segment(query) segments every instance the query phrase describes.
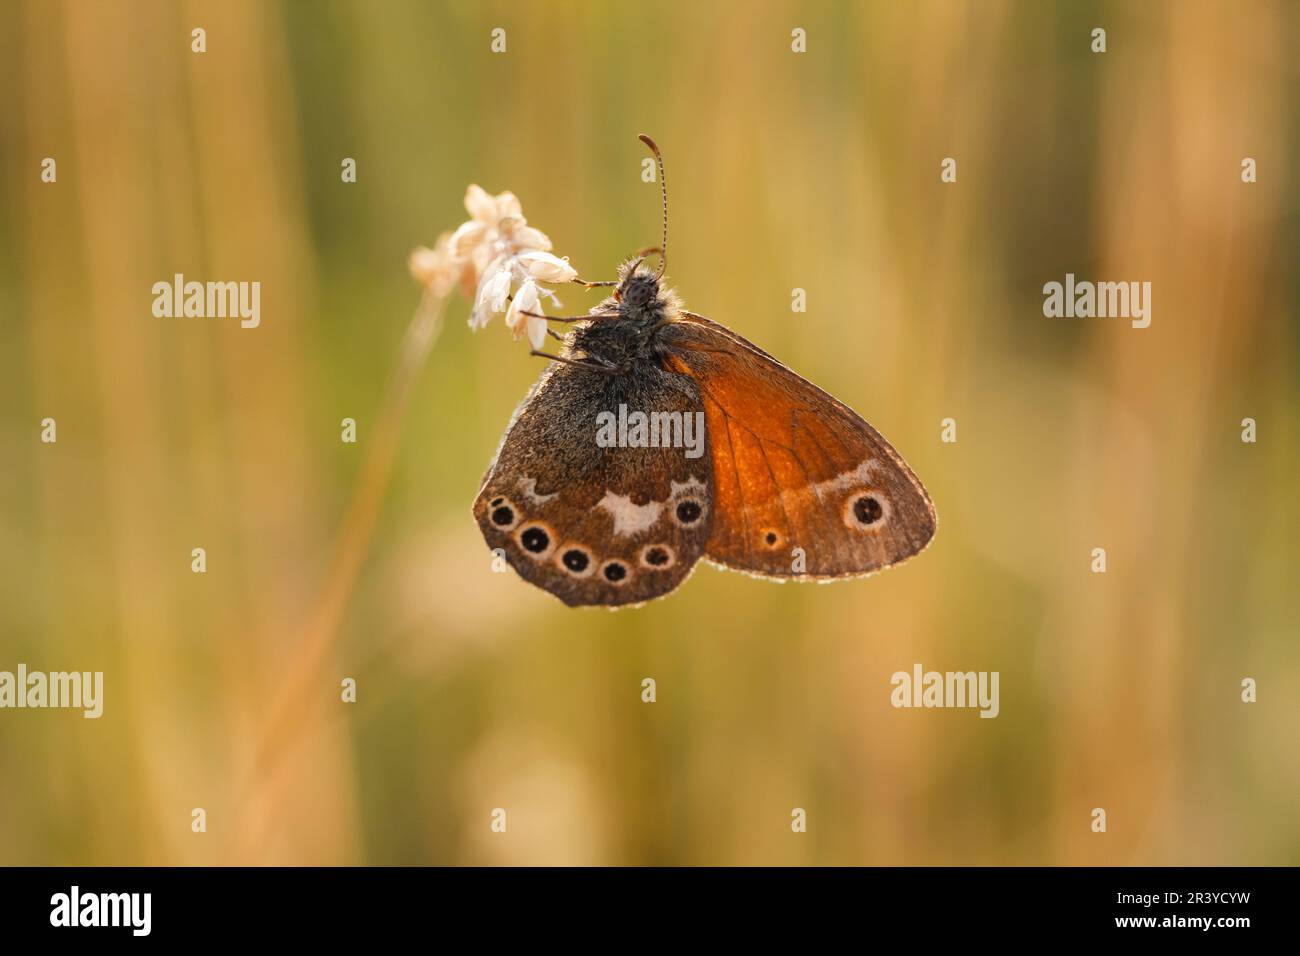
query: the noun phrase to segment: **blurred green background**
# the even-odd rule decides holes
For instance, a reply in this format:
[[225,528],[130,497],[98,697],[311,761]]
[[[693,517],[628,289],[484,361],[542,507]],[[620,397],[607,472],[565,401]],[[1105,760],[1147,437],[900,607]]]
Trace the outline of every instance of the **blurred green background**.
[[[1297,404],[1300,399],[1300,74],[1293,48],[1300,17],[1295,3],[480,3],[2,2],[0,20],[0,669],[104,670],[105,714],[98,722],[67,711],[0,711],[0,863],[1221,864],[1300,864]],[[670,276],[689,308],[726,323],[860,411],[907,457],[936,500],[940,530],[929,551],[901,568],[855,583],[780,586],[704,567],[675,595],[638,610],[574,612],[491,564],[469,508],[510,413],[543,367],[498,322],[471,336],[460,299],[418,380],[374,536],[352,554],[339,546],[419,291],[405,269],[408,252],[461,222],[466,184],[518,193],[527,215],[586,276],[609,277],[621,257],[658,239],[658,187],[641,181],[642,131],[666,151],[672,218]],[[1001,716],[891,708],[889,676],[918,662],[928,669],[1001,671]],[[152,283],[185,277],[262,282],[262,327],[152,316]],[[1043,317],[1041,286],[1070,272],[1082,279],[1152,282],[1153,323]],[[341,418],[358,419],[358,444],[339,442]],[[1258,680],[1258,704],[1239,701],[1241,678]],[[339,702],[342,677],[358,680],[357,704]],[[207,574],[190,573],[191,548],[207,548]],[[1108,573],[1090,573],[1092,548],[1108,549]],[[44,417],[57,418],[58,444],[39,442]],[[1091,808],[1107,809],[1108,833],[1090,832]],[[807,809],[808,833],[791,833],[791,808]],[[1256,445],[1239,440],[1243,417],[1259,421]],[[488,829],[494,807],[509,811],[507,834]],[[939,182],[945,156],[958,159],[958,182]],[[357,159],[358,182],[340,183],[342,158]],[[39,180],[45,156],[57,158],[58,183]],[[207,53],[190,52],[192,28],[207,30]],[[507,53],[489,51],[492,28],[506,29]],[[658,702],[640,702],[645,676],[658,680]],[[952,417],[959,441],[940,443],[940,420]],[[1257,159],[1258,183],[1240,181],[1245,156]],[[1089,50],[1095,26],[1107,29],[1107,53]],[[790,312],[794,287],[807,290],[808,312]],[[595,296],[565,291],[565,305],[585,309]],[[791,52],[793,28],[807,30],[807,53]],[[191,832],[194,807],[207,810],[207,833]]]

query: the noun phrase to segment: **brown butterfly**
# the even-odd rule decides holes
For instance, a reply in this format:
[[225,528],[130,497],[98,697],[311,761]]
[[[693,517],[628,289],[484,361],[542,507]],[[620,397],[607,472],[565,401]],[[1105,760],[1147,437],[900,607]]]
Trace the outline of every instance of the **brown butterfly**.
[[[474,514],[489,547],[498,551],[521,576],[572,606],[638,604],[675,590],[702,557],[724,567],[771,578],[826,580],[868,575],[920,552],[934,536],[937,514],[925,489],[902,458],[875,429],[844,405],[732,331],[684,308],[662,283],[667,247],[667,197],[662,156],[650,137],[640,136],[657,158],[663,195],[663,244],[623,263],[617,281],[582,284],[615,287],[613,294],[584,316],[547,319],[573,323],[561,355],[534,354],[554,359],[516,411],[474,503]],[[651,252],[660,256],[657,272],[641,264]]]

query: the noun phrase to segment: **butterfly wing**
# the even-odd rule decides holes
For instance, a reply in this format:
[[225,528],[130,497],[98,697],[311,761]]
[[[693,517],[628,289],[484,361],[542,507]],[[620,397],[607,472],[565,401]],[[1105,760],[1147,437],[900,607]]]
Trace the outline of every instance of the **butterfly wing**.
[[924,487],[890,444],[856,413],[732,331],[701,317],[687,313],[663,331],[668,367],[690,376],[698,385],[705,413],[714,472],[714,516],[706,557],[730,568],[776,577],[840,578],[872,573],[921,552],[936,532],[936,512]]
[[[489,547],[500,552],[521,577],[573,606],[637,604],[670,592],[688,576],[704,549],[712,524],[711,493],[712,468],[696,385],[689,376],[655,366],[636,376],[611,376],[587,368],[556,363],[550,366],[515,414],[473,506],[474,515]],[[609,447],[611,416],[616,431],[621,405],[634,431],[635,412],[656,413],[671,431],[673,413],[691,417],[691,434],[699,439],[693,449],[678,435],[682,447]]]

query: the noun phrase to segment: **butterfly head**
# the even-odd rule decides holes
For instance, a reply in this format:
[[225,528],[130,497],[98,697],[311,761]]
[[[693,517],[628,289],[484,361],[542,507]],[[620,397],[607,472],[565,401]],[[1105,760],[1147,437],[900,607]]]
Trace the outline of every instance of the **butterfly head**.
[[637,311],[651,308],[659,296],[660,289],[658,277],[649,271],[640,267],[634,263],[629,263],[629,267],[622,276],[616,295],[624,309]]
[[623,319],[631,320],[639,324],[656,324],[673,318],[680,307],[677,297],[673,292],[662,285],[660,274],[642,265],[643,259],[635,256],[620,267],[618,284],[613,297],[613,307]]

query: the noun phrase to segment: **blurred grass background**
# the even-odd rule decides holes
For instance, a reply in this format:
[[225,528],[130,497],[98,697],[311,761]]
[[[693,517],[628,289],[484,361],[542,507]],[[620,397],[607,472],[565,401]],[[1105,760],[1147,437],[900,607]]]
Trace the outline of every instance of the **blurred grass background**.
[[[0,711],[0,863],[1300,864],[1297,433],[1300,369],[1298,6],[1291,3],[709,3],[5,2],[0,7],[0,668],[104,670],[106,715],[96,722],[67,711]],[[471,337],[458,300],[419,383],[377,529],[349,594],[323,594],[333,553],[418,290],[406,272],[406,253],[460,223],[465,184],[509,190],[585,276],[608,277],[621,257],[658,239],[657,187],[640,181],[643,130],[666,150],[672,217],[670,276],[689,307],[730,325],[866,415],[906,456],[936,499],[940,533],[924,556],[883,576],[828,587],[767,584],[704,567],[673,597],[632,612],[573,612],[511,575],[495,574],[468,509],[511,411],[542,367],[497,324]],[[891,709],[889,675],[918,661],[929,669],[1001,671],[1001,715]],[[191,279],[262,281],[262,326],[152,317],[150,285],[179,271]],[[1041,286],[1069,271],[1081,279],[1151,281],[1153,324],[1043,318]],[[337,636],[273,760],[257,758],[275,703],[302,668],[304,631],[324,600],[346,599]],[[359,680],[357,704],[338,702],[341,677]],[[1091,548],[1108,549],[1108,574],[1089,573]],[[360,422],[357,446],[338,441],[345,416]],[[958,159],[958,183],[939,183],[942,157]],[[508,834],[488,830],[493,807],[508,808]],[[1258,704],[1238,701],[1245,676],[1259,680]],[[1092,27],[1107,28],[1108,53],[1089,52]],[[58,419],[57,445],[39,443],[44,417]],[[190,573],[192,547],[207,548],[208,573]],[[1238,439],[1245,416],[1259,420],[1258,444]],[[58,184],[40,183],[43,157],[57,158]],[[1093,806],[1109,812],[1106,835],[1088,829]],[[344,156],[357,158],[358,183],[339,182]],[[808,834],[789,830],[794,806],[808,810]],[[792,288],[807,289],[808,313],[790,313]],[[644,676],[658,680],[658,703],[640,703]],[[492,28],[507,30],[507,54],[489,52]],[[1259,182],[1240,182],[1244,156],[1258,160]],[[207,810],[208,832],[191,833],[191,808]],[[938,441],[945,417],[957,420],[958,443]],[[808,53],[790,52],[793,28],[807,30]],[[189,51],[196,26],[207,30],[207,53]]]

